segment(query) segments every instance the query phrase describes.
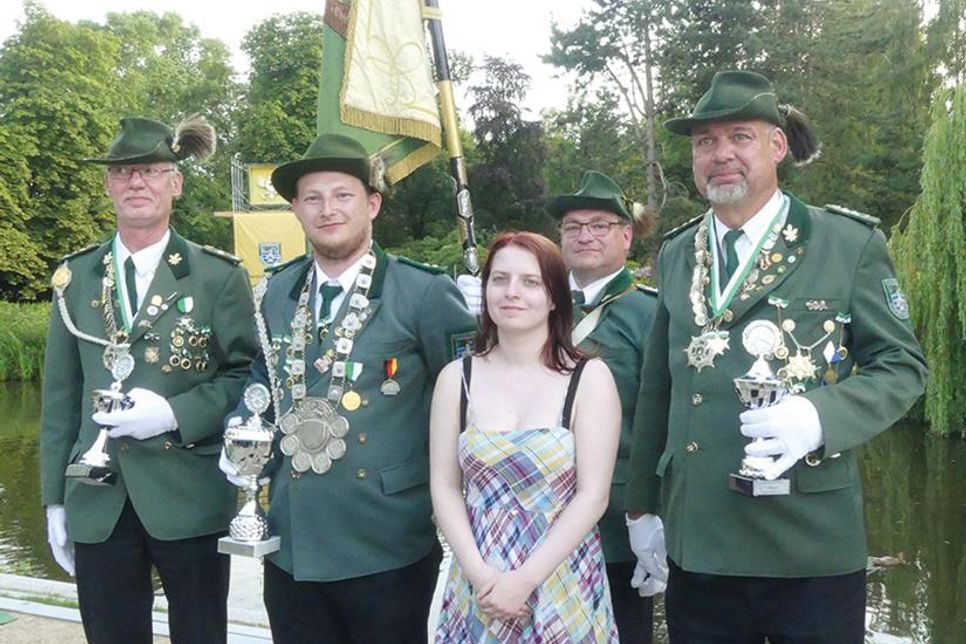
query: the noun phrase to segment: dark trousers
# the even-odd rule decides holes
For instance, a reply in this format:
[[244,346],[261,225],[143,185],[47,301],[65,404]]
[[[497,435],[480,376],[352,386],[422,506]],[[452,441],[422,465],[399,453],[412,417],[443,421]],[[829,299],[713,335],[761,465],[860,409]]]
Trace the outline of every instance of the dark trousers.
[[361,577],[331,582],[306,582],[294,580],[293,576],[266,560],[264,567],[264,601],[268,613],[274,644],[371,644],[384,642],[396,644],[424,644],[427,640],[427,620],[441,558],[441,549],[437,545],[431,554],[413,564],[397,569]]
[[638,590],[629,586],[635,566],[635,562],[621,562],[619,563],[608,563],[606,567],[615,620],[618,630],[621,644],[650,644],[652,640],[653,610],[653,597],[640,597]]
[[89,644],[149,644],[153,641],[151,612],[154,598],[151,577],[151,564],[157,569],[168,602],[168,619],[172,644],[213,644],[227,640],[227,598],[229,586],[230,559],[217,553],[218,534],[173,541],[160,541],[149,536],[128,500],[112,533],[106,541],[95,544],[75,543],[76,581],[81,615],[86,636]]
[[863,644],[866,600],[865,570],[838,576],[797,578],[734,577],[686,572],[669,560],[670,573],[665,602],[671,644],[761,644],[767,640],[772,644]]

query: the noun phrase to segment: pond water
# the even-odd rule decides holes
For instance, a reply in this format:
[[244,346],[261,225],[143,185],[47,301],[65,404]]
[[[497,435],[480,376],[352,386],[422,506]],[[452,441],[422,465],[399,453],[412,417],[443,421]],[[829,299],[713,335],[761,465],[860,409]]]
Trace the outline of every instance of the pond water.
[[[966,440],[929,437],[922,427],[899,424],[864,447],[860,459],[863,473],[870,555],[902,556],[906,563],[869,573],[868,584],[867,640],[876,644],[933,642],[939,644],[966,642],[966,495],[963,491],[966,478]],[[37,384],[0,383],[0,572],[62,580],[69,579],[49,556],[38,478],[40,389]]]

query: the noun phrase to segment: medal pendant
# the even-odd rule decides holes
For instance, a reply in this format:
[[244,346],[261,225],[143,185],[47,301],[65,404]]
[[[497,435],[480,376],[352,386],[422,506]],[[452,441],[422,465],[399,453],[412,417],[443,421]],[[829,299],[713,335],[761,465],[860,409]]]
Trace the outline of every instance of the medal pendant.
[[698,372],[707,367],[714,368],[714,360],[729,349],[728,332],[706,332],[699,336],[693,336],[688,347],[684,350],[687,356],[689,366],[695,368]]
[[144,352],[144,358],[145,362],[149,364],[153,364],[159,362],[159,358],[160,352],[159,347],[155,346],[148,346]]
[[392,378],[388,378],[380,385],[380,392],[385,396],[394,396],[399,394],[401,389],[399,383]]
[[356,411],[361,405],[361,397],[357,392],[349,390],[341,397],[341,403],[344,409],[348,411]]

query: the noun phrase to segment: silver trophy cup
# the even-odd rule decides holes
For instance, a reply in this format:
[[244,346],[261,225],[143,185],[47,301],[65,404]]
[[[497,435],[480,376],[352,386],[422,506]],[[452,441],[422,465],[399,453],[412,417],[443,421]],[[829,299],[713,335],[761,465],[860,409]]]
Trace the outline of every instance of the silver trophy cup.
[[218,549],[220,553],[259,557],[276,551],[280,548],[279,537],[270,535],[267,521],[258,502],[259,476],[272,455],[272,446],[275,427],[259,416],[267,410],[271,403],[270,391],[264,385],[256,384],[247,388],[244,394],[245,405],[252,414],[246,421],[228,426],[224,435],[225,456],[244,480],[245,500],[241,508],[229,524],[229,536],[220,538]]
[[[735,390],[742,404],[749,409],[757,409],[777,404],[788,392],[787,383],[772,372],[767,361],[781,345],[782,339],[781,331],[771,321],[757,320],[748,324],[743,333],[742,340],[745,349],[756,358],[748,372],[744,375],[734,379]],[[769,456],[755,457],[746,455],[743,459],[739,471],[729,475],[729,488],[748,497],[786,495],[790,493],[790,481],[786,477],[770,481],[765,479],[761,472],[775,461]],[[757,437],[754,442],[764,440]]]
[[[94,442],[76,461],[68,465],[65,471],[66,477],[88,485],[101,486],[109,486],[116,484],[117,474],[111,467],[111,459],[107,451],[107,443],[111,427],[101,426]],[[121,390],[123,381],[130,375],[134,367],[134,360],[124,347],[111,346],[105,354],[105,361],[112,374],[113,381],[109,389],[97,389],[92,392],[93,407],[95,411],[111,412],[130,408],[133,403]]]

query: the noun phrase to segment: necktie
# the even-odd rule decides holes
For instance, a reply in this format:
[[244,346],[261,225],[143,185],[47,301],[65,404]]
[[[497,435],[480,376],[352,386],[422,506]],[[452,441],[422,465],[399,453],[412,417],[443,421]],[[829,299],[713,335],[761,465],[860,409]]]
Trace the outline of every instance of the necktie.
[[573,307],[574,322],[577,322],[584,317],[583,307],[585,303],[585,296],[582,290],[577,289],[572,291]]
[[735,230],[729,230],[724,236],[724,242],[726,255],[725,260],[725,269],[721,277],[721,288],[723,289],[737,269],[739,264],[739,261],[735,247],[737,240],[744,234],[740,228]]
[[132,314],[132,318],[136,314],[138,307],[137,288],[134,262],[131,256],[128,256],[124,263],[126,290]]
[[327,282],[321,286],[320,290],[321,304],[319,316],[319,324],[326,324],[332,314],[331,307],[332,303],[335,299],[342,291],[342,286],[338,283],[331,283]]

